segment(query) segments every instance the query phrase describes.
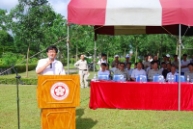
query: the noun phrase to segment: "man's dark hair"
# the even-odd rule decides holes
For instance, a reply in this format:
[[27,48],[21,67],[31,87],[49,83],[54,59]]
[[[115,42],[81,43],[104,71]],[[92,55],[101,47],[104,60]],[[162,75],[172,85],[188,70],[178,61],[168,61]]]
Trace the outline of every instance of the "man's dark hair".
[[171,67],[177,68],[176,65],[172,64]]
[[125,63],[121,62],[118,64],[123,65],[125,66]]
[[101,66],[105,66],[106,68],[107,64],[105,63],[101,63]]
[[137,64],[141,64],[142,65],[142,69],[144,69],[144,66],[142,62],[140,61],[138,62],[137,63]]
[[108,56],[106,54],[102,53],[101,56],[103,57],[104,56]]
[[162,62],[161,65],[166,64],[165,62]]
[[193,66],[193,63],[189,63],[188,66]]
[[187,54],[183,54],[183,56],[187,56]]
[[152,61],[151,63],[152,65],[156,63],[158,66],[158,61]]
[[175,55],[172,57],[177,57],[179,55]]
[[46,50],[47,53],[49,50],[55,50],[56,53],[58,53],[58,50],[56,46],[49,46]]
[[139,64],[137,63],[141,64],[143,67],[143,64],[140,60],[139,62],[136,63]]

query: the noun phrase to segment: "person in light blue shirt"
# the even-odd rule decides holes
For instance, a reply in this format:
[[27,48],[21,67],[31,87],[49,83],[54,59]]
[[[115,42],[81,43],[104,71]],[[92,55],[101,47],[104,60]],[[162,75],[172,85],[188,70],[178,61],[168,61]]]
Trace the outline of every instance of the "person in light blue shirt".
[[143,64],[140,62],[137,63],[137,68],[133,70],[131,76],[131,80],[135,81],[137,76],[142,75],[146,75],[146,73],[144,69],[142,69]]
[[105,63],[101,63],[101,70],[98,71],[98,75],[110,75],[110,71],[108,70],[107,69],[107,64]]
[[176,66],[175,65],[171,65],[171,72],[167,73],[166,80],[167,81],[172,78],[176,79],[175,78],[177,77],[175,76],[179,74],[176,72]]
[[152,66],[152,69],[149,70],[147,74],[148,76],[148,81],[153,81],[153,76],[155,75],[159,75],[163,74],[159,71],[158,66],[158,62],[157,61],[153,61],[151,62]]
[[120,65],[119,69],[116,69],[115,73],[113,74],[116,75],[123,75],[126,80],[128,80],[128,74],[126,70],[125,69],[125,63],[122,62],[118,64]]

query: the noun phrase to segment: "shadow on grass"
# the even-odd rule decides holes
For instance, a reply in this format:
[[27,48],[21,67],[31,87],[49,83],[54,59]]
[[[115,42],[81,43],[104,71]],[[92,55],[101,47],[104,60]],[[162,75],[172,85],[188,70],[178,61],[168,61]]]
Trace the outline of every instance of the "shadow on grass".
[[82,118],[82,117],[84,114],[84,109],[77,109],[76,112],[76,129],[90,129],[95,125],[97,124],[97,121],[94,121],[90,118]]

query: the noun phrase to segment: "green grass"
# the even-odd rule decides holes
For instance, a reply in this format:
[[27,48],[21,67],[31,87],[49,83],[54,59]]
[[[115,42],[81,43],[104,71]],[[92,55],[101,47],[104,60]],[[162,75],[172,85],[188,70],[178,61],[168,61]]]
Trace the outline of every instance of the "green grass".
[[[77,123],[76,122],[77,129],[193,129],[193,112],[188,112],[166,111],[148,111],[130,110],[108,109],[101,109],[93,110],[89,109],[89,88],[85,89],[81,89],[81,101],[80,105],[77,109],[76,119]],[[40,111],[37,107],[36,92],[36,86],[20,86],[19,91],[20,89],[20,108],[21,116],[20,114],[21,124],[21,129],[40,129]],[[0,129],[17,129],[17,118],[16,97],[16,87],[13,85],[0,85]]]
[[[38,77],[34,70],[33,71],[29,71],[28,74],[28,78],[36,78]],[[15,78],[16,75],[14,74],[10,74],[8,75],[4,75],[0,76],[0,78]],[[26,76],[26,72],[22,72],[24,73],[19,73],[19,75],[21,76],[21,80],[23,78],[27,78]],[[90,79],[93,78],[94,74],[94,72],[90,71],[90,76],[89,77]]]
[[[37,78],[37,75],[34,70],[33,71],[29,71],[28,74],[28,78]],[[1,75],[0,78],[15,78],[16,74],[14,72],[13,74],[5,75]],[[22,78],[26,78],[26,72],[22,72],[24,73],[18,73],[21,77]]]

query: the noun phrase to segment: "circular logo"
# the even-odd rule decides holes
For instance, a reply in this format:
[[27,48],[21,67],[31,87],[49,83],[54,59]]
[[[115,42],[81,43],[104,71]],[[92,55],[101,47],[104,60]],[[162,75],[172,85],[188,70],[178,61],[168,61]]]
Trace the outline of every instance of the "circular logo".
[[51,88],[50,92],[52,97],[56,100],[63,100],[67,98],[69,94],[69,89],[67,85],[65,83],[61,82],[58,82],[54,84]]

